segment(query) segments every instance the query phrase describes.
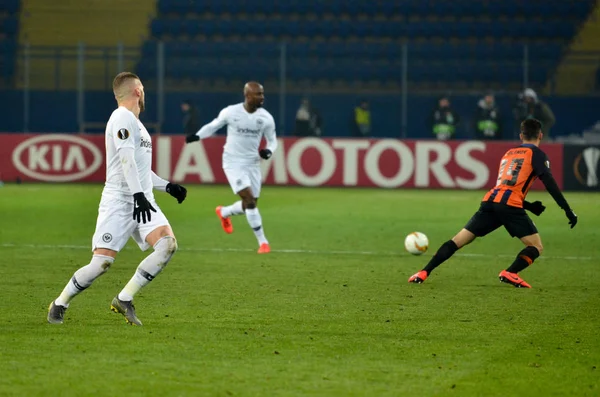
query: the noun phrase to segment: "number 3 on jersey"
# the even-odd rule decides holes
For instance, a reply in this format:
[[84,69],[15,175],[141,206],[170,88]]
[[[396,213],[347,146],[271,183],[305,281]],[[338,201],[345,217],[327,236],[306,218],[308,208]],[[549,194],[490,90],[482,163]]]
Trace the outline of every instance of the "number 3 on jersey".
[[500,169],[497,184],[501,184],[509,186],[513,186],[517,183],[518,177],[524,162],[525,158],[513,158],[507,169],[508,160],[504,158],[501,162]]

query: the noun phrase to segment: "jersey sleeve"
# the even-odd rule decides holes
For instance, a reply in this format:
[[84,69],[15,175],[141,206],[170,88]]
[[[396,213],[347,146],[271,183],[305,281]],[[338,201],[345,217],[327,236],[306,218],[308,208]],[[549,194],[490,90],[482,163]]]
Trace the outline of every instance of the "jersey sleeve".
[[159,191],[165,192],[168,184],[170,183],[166,180],[157,175],[154,171],[151,171],[151,181],[152,179],[153,188]]
[[223,109],[215,119],[209,123],[203,126],[196,134],[201,139],[207,138],[215,134],[218,130],[226,125],[228,121],[229,111],[229,107]]
[[547,172],[540,177],[540,179],[544,185],[546,189],[554,199],[557,204],[565,211],[570,210],[570,207],[564,196],[560,190],[559,186],[550,172]]
[[273,118],[269,116],[269,122],[265,125],[264,134],[267,143],[266,148],[267,149],[274,153],[277,148],[278,144],[275,129],[275,123]]
[[139,135],[140,131],[137,120],[133,114],[129,112],[119,112],[114,115],[114,118],[111,123],[111,128],[109,132],[112,136],[114,144],[120,160],[124,177],[132,194],[143,192],[135,159],[135,137]]
[[135,116],[128,112],[124,112],[116,114],[114,120],[113,120],[111,129],[109,132],[112,136],[115,147],[117,151],[124,148],[128,148],[135,149],[135,138],[139,133],[139,128]]
[[542,150],[538,149],[537,150],[533,150],[531,162],[532,162],[532,167],[535,175],[539,177],[547,173],[551,173],[550,168],[550,164],[547,156]]

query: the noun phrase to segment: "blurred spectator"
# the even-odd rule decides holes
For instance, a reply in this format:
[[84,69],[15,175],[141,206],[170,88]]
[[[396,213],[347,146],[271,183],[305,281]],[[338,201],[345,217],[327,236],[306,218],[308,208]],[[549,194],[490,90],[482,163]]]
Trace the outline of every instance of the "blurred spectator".
[[200,128],[198,121],[198,115],[195,107],[190,100],[184,100],[181,104],[181,109],[183,113],[183,124],[184,134],[189,135],[196,133]]
[[297,110],[295,124],[295,136],[320,136],[322,133],[321,129],[322,123],[321,117],[319,113],[310,103],[308,99],[303,99],[300,106]]
[[453,137],[457,126],[459,122],[459,116],[452,110],[449,98],[444,96],[439,99],[437,107],[433,111],[431,116],[430,125],[433,134],[440,140],[447,140]]
[[555,123],[555,117],[549,106],[544,102],[539,99],[535,91],[530,88],[526,88],[522,94],[519,94],[517,102],[513,110],[516,121],[518,126],[524,119],[533,118],[540,120],[542,123],[542,130],[546,138],[549,137],[550,129]]
[[499,110],[495,102],[495,98],[493,94],[489,93],[479,100],[475,118],[476,138],[483,140],[498,140],[502,139],[501,120]]
[[353,117],[353,135],[359,137],[368,137],[371,133],[371,114],[369,108],[369,103],[365,100],[360,101],[360,105],[355,107]]

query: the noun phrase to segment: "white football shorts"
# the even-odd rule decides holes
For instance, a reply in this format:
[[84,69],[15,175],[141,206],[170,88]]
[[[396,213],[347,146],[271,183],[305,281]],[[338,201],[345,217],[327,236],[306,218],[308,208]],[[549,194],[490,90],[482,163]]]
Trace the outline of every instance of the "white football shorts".
[[95,232],[92,239],[92,250],[99,248],[104,248],[113,250],[119,252],[125,245],[131,236],[143,252],[151,247],[145,240],[148,235],[157,228],[161,226],[169,226],[169,223],[160,208],[154,200],[149,201],[157,212],[151,211],[151,221],[144,224],[143,221],[139,223],[133,219],[133,202],[130,203],[115,199],[108,199],[102,198],[99,206],[98,215]]
[[250,187],[255,198],[260,197],[262,182],[262,178],[260,165],[224,165],[223,168],[228,181],[232,189],[235,194],[246,188]]

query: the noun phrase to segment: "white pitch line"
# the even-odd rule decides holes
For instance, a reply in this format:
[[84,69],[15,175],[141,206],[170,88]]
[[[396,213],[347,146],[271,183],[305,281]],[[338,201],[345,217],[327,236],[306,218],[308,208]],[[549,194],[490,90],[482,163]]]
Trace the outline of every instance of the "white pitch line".
[[[410,254],[404,252],[380,251],[361,251],[339,250],[316,250],[294,249],[275,249],[270,252],[277,253],[290,253],[309,254],[332,255],[349,255],[372,256],[410,256]],[[86,249],[91,251],[91,246],[75,245],[60,245],[38,244],[18,244],[4,243],[0,245],[1,248],[16,248],[53,249],[57,248],[64,249]],[[233,248],[210,248],[195,247],[191,248],[179,248],[180,251],[199,252],[255,252],[255,249]],[[471,257],[487,257],[514,258],[516,255],[504,254],[491,254],[469,253],[458,253],[454,256]],[[597,258],[590,256],[543,256],[539,259],[577,260],[594,260]]]

